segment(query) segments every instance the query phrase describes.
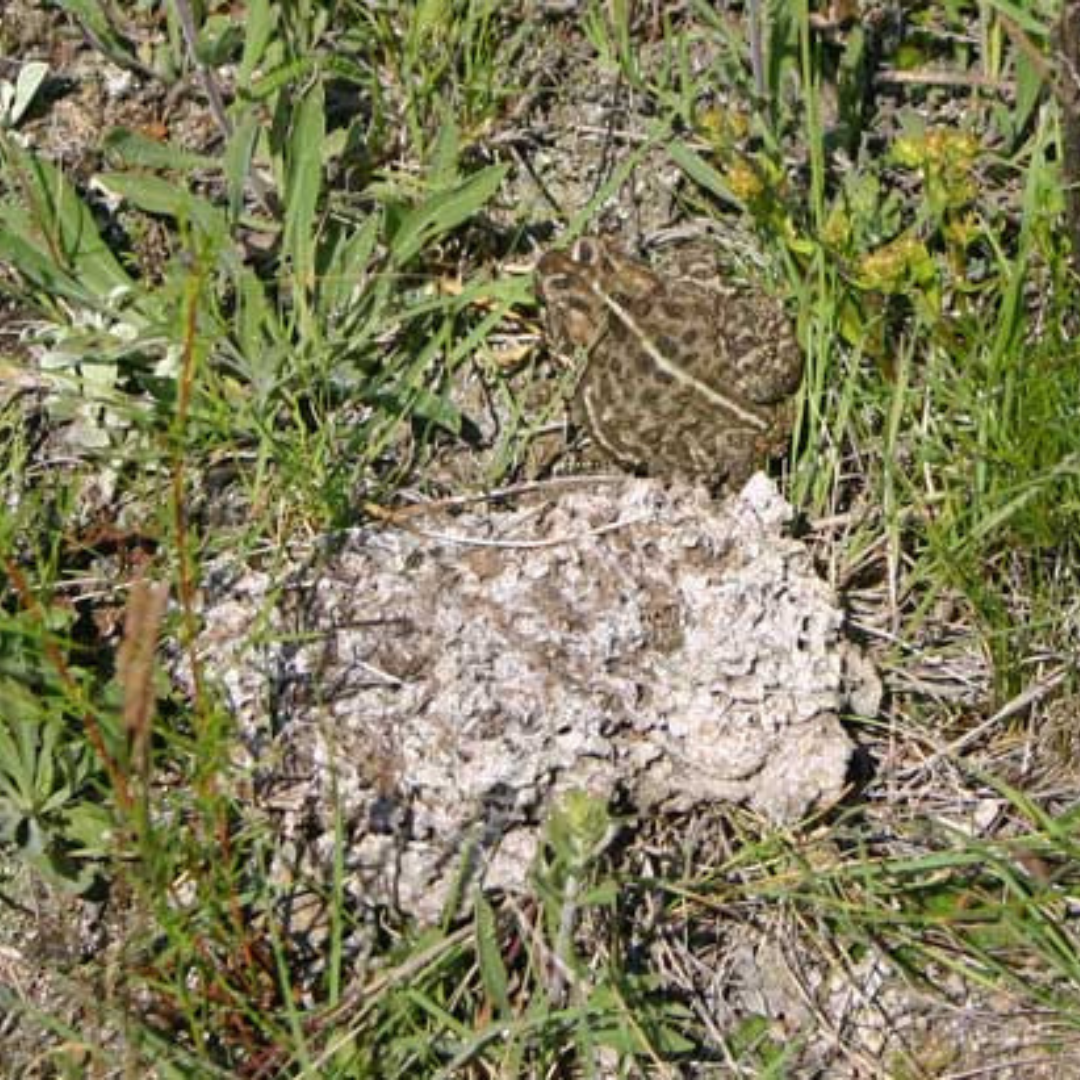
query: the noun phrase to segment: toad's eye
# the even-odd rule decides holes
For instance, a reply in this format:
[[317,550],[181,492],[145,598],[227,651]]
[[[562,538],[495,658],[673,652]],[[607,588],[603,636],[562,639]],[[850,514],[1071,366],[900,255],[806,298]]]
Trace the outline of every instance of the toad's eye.
[[540,296],[544,301],[550,303],[556,300],[560,303],[569,303],[574,296],[580,293],[581,288],[575,276],[567,273],[554,272],[544,273],[542,266],[536,280],[537,289]]
[[574,261],[585,265],[598,265],[602,260],[603,254],[601,246],[594,238],[583,237],[576,241],[572,250],[572,257]]

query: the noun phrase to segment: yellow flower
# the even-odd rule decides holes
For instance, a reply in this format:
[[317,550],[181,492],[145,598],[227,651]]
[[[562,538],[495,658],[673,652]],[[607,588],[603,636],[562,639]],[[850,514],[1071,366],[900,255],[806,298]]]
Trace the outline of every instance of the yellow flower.
[[735,197],[745,202],[750,202],[760,197],[764,192],[764,185],[758,172],[744,159],[738,159],[727,169],[726,180]]
[[910,234],[904,234],[863,257],[859,268],[860,284],[867,289],[890,292],[903,288],[911,281],[924,282],[933,278],[935,272],[933,260],[925,245],[918,239]]

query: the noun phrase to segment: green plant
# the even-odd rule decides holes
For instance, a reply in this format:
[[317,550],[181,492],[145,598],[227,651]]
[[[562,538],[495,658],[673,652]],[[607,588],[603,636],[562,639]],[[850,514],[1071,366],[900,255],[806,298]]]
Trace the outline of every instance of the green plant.
[[[27,620],[7,619],[0,633],[0,843],[59,888],[83,894],[102,884],[103,862],[115,851],[114,818],[109,806],[99,798],[104,771],[89,742],[80,737],[71,710],[76,707],[73,681],[82,673],[66,672],[67,684],[45,665],[40,667],[33,637],[27,637]],[[56,634],[61,627],[53,626],[46,632]]]
[[93,785],[99,774],[88,746],[71,737],[60,720],[44,712],[27,688],[8,678],[0,688],[0,841],[53,883],[76,892],[86,892],[100,882],[98,861],[113,851],[112,816],[106,808],[92,800]]
[[48,65],[39,61],[30,61],[21,66],[14,83],[7,80],[0,80],[0,130],[16,128],[31,106],[48,74]]

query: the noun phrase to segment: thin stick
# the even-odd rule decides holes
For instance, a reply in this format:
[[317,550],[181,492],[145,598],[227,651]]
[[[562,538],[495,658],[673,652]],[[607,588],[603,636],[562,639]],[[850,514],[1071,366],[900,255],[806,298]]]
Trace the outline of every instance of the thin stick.
[[1080,274],[1080,4],[1073,0],[1065,0],[1057,29],[1057,46],[1059,69],[1055,90],[1062,108],[1063,178],[1066,195],[1067,228],[1070,236],[1074,271]]

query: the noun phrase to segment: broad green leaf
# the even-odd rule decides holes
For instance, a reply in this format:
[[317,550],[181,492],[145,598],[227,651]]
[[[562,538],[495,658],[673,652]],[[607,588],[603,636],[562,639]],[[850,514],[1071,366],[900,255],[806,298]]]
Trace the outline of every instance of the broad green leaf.
[[50,295],[90,303],[97,299],[87,289],[72,278],[61,268],[47,251],[40,249],[28,240],[16,234],[16,230],[26,218],[23,208],[0,204],[0,259],[14,269],[37,290]]
[[228,234],[227,224],[223,213],[209,202],[161,178],[145,175],[139,176],[120,173],[107,173],[99,175],[99,183],[148,213],[159,214],[194,224],[209,236],[224,239]]
[[370,265],[378,239],[381,222],[380,214],[372,213],[360,227],[347,236],[339,236],[330,250],[322,253],[319,294],[320,307],[323,312],[330,313],[346,305],[357,284]]
[[[54,264],[56,274],[81,285],[89,296],[102,301],[117,290],[130,289],[134,284],[99,234],[93,215],[60,170],[50,163],[16,147],[11,141],[5,141],[0,146],[9,173],[18,183],[24,201],[3,203],[0,213],[7,230],[22,243],[22,254],[29,256],[29,248],[47,256]],[[30,256],[28,262],[37,262]]]
[[437,193],[404,215],[391,242],[391,255],[398,265],[405,264],[436,237],[445,234],[476,214],[498,190],[507,174],[509,166],[496,165],[485,168],[451,190]]
[[57,783],[57,746],[59,735],[59,726],[44,717],[42,722],[32,725],[23,723],[25,753],[28,761],[33,759],[35,763],[35,800],[44,812],[49,808],[49,799]]
[[0,115],[0,123],[6,123],[12,127],[17,125],[30,106],[48,73],[48,65],[39,61],[30,61],[21,68],[11,95],[10,105],[7,110],[7,116]]
[[54,775],[52,756],[56,740],[56,728],[49,720],[28,689],[13,679],[5,679],[0,687],[0,798],[11,803],[10,809],[21,815],[34,814],[50,793]]
[[114,840],[113,836],[114,820],[107,808],[99,804],[81,800],[68,812],[64,830],[65,839],[73,844],[72,855],[96,858],[105,857],[113,851]]
[[122,67],[129,67],[138,62],[129,43],[118,34],[105,13],[107,7],[96,0],[56,0],[57,5],[74,15],[91,33],[95,42],[108,57]]
[[322,150],[325,137],[325,103],[322,83],[316,80],[301,100],[294,114],[288,150],[285,201],[286,209],[283,240],[284,253],[291,263],[294,299],[302,318],[306,317],[308,299],[315,284],[315,259],[318,225],[318,208],[323,172]]
[[729,203],[741,210],[745,209],[744,205],[732,192],[721,174],[684,143],[678,141],[674,141],[667,146],[667,152],[674,163],[679,166],[688,177],[716,197]]
[[245,267],[239,276],[235,317],[236,336],[239,347],[247,363],[257,370],[261,367],[258,362],[265,357],[268,343],[273,336],[272,330],[276,315],[267,300],[264,286],[256,274]]
[[311,59],[297,59],[273,69],[248,88],[248,96],[255,101],[263,100],[273,95],[284,86],[294,82],[300,82],[315,69],[315,61]]
[[246,19],[244,25],[238,24],[234,17],[227,15],[209,15],[200,29],[196,51],[199,59],[209,67],[214,68],[229,62],[239,47],[242,40],[246,39]]
[[26,862],[51,883],[68,893],[78,895],[91,889],[97,882],[97,868],[90,862],[76,860],[69,857],[60,843],[52,842],[43,852],[21,852]]
[[251,0],[247,8],[245,24],[246,32],[243,53],[237,75],[238,84],[245,88],[249,87],[253,74],[263,59],[266,48],[275,30],[277,7],[266,0]]
[[478,896],[476,904],[476,936],[480,974],[488,997],[493,1001],[500,1017],[507,1018],[513,1014],[508,991],[509,978],[499,947],[495,916],[492,907],[482,896]]
[[190,152],[167,142],[161,142],[125,128],[114,128],[105,136],[104,143],[105,148],[118,156],[123,163],[150,168],[171,169],[181,171],[220,167],[220,162],[216,158]]
[[227,143],[224,158],[224,164],[230,219],[236,221],[240,216],[244,207],[244,193],[261,127],[259,119],[254,110],[248,110],[236,125]]
[[347,57],[335,55],[329,55],[320,58],[320,63],[324,70],[344,80],[349,81],[361,86],[367,86],[369,79],[369,74],[363,67]]
[[451,110],[448,106],[441,106],[436,139],[430,157],[430,162],[427,172],[429,185],[436,189],[447,189],[459,180],[458,165],[461,150],[459,132]]
[[1018,50],[1015,59],[1016,83],[1016,99],[1011,120],[1017,133],[1023,131],[1041,98],[1044,87],[1043,73],[1027,54]]

